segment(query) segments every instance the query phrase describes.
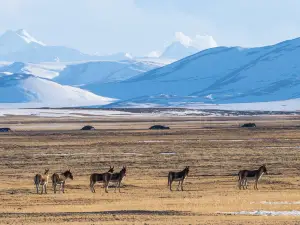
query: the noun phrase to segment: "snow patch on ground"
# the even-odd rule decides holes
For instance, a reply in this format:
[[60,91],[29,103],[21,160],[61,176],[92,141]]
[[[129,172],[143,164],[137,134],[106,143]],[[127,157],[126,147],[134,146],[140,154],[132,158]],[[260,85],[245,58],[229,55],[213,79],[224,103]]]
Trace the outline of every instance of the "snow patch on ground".
[[278,202],[261,201],[260,204],[275,205],[299,205],[300,203],[300,201],[290,202],[286,201]]
[[116,111],[96,110],[64,110],[60,109],[54,110],[56,109],[3,109],[3,107],[0,111],[0,116],[15,115],[24,116],[28,116],[49,117],[75,117],[96,116],[125,116],[134,115],[134,114],[127,112]]
[[286,211],[269,211],[261,210],[258,210],[254,211],[249,211],[231,212],[217,212],[218,214],[235,215],[245,215],[262,216],[300,216],[300,211],[296,210]]
[[177,153],[173,152],[162,152],[159,154],[164,155],[175,155]]

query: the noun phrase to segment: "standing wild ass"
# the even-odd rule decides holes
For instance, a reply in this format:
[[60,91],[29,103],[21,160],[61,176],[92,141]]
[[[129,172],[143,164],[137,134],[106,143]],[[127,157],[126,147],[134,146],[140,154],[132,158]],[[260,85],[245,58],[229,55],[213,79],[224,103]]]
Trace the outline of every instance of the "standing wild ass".
[[52,176],[52,184],[54,192],[55,194],[56,192],[56,186],[59,184],[60,185],[59,192],[62,191],[64,194],[65,184],[66,179],[71,178],[69,179],[73,180],[73,176],[70,170],[70,169],[66,171],[65,172],[60,174],[60,175],[56,173],[55,172]]
[[120,187],[122,180],[126,175],[126,166],[123,166],[123,167],[120,171],[119,173],[114,173],[112,174],[110,182],[117,184],[115,186],[115,193],[118,186],[119,190],[120,193]]
[[267,170],[265,165],[261,165],[258,170],[243,170],[239,171],[238,176],[239,176],[238,185],[240,190],[242,186],[243,188],[243,189],[247,188],[248,183],[248,179],[251,180],[255,180],[254,189],[257,190],[258,190],[257,183],[258,185],[258,182],[264,174],[267,174]]
[[47,187],[49,176],[49,169],[45,169],[45,171],[43,175],[39,174],[36,174],[34,178],[34,183],[36,187],[37,194],[39,194],[39,186],[41,185],[42,187],[42,189],[41,194],[43,194],[44,190],[46,195],[47,193]]
[[179,190],[179,186],[181,186],[181,191],[183,191],[183,183],[187,176],[188,176],[189,170],[189,166],[186,166],[185,169],[179,172],[169,172],[168,177],[168,185],[170,189],[171,192],[172,190],[172,182],[175,181],[179,181],[178,185],[177,190]]
[[114,171],[114,167],[111,167],[111,165],[108,171],[108,172],[100,174],[96,173],[91,174],[90,177],[90,188],[92,193],[95,193],[95,189],[94,186],[97,182],[101,183],[102,182],[104,184],[105,192],[108,193],[108,186],[112,176],[112,174]]

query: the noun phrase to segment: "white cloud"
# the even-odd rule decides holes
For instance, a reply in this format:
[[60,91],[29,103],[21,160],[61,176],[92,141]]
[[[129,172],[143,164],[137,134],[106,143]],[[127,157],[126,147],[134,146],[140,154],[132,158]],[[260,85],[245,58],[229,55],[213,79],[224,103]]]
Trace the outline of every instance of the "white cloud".
[[192,45],[193,40],[188,36],[187,37],[184,33],[180,32],[176,32],[175,35],[176,40],[179,41],[179,42],[187,47]]
[[193,41],[193,45],[199,49],[203,50],[204,49],[216,47],[218,46],[216,42],[212,36],[206,35],[196,35],[196,37]]
[[186,35],[182,32],[176,32],[175,35],[175,39],[185,46],[187,47],[191,47],[189,46],[196,48],[200,50],[204,50],[210,48],[216,47],[218,46],[216,42],[212,36],[206,35],[196,35],[196,37],[194,38],[192,38]]

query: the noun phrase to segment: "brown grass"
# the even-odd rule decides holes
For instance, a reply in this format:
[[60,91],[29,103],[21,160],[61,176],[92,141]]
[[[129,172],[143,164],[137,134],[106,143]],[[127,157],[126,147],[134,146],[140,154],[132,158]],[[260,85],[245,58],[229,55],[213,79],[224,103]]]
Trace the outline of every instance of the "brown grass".
[[[217,213],[253,210],[273,210],[277,211],[300,210],[300,205],[263,205],[260,201],[300,201],[299,171],[300,165],[300,129],[295,125],[300,125],[299,116],[270,116],[262,117],[207,118],[203,117],[149,118],[124,118],[102,118],[84,119],[60,118],[8,117],[0,119],[1,126],[9,126],[17,131],[9,134],[0,134],[0,223],[13,224],[180,224],[298,224],[298,217],[278,216],[273,217],[225,215]],[[48,195],[36,195],[33,183],[34,174],[43,172],[45,168],[50,168],[50,173],[63,171],[70,168],[74,176],[74,181],[67,180],[66,194],[53,194],[51,182],[48,187]],[[91,193],[88,186],[90,173],[106,171],[113,164],[118,171],[125,164],[128,169],[121,194],[111,189],[107,195],[101,185],[96,185],[96,194]],[[259,185],[259,191],[254,191],[252,182],[249,190],[242,191],[238,190],[236,173],[243,168],[255,169],[263,163],[267,164],[269,175],[263,177]],[[185,165],[190,165],[190,175],[184,184],[185,192],[168,191],[166,174],[171,170],[181,170]],[[171,126],[171,131],[148,131],[148,127],[157,122]],[[237,126],[247,121],[256,122],[258,129],[244,129]],[[95,131],[78,131],[84,124],[90,124],[99,129]],[[175,155],[163,155],[162,152],[175,152]]]

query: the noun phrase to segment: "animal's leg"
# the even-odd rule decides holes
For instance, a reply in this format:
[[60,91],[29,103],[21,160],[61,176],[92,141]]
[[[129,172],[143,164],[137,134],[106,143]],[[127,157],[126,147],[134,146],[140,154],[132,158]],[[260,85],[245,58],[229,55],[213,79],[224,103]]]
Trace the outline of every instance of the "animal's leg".
[[116,190],[118,186],[119,182],[118,181],[115,185],[115,192],[116,194]]
[[185,180],[182,180],[181,183],[181,191],[183,191],[183,181]]
[[108,187],[109,183],[107,182],[106,181],[104,186],[105,188],[105,192],[108,193]]
[[45,194],[47,194],[47,184],[45,184]]
[[90,189],[92,193],[95,193],[94,187],[94,183],[92,181],[90,184]]
[[256,180],[255,185],[257,191],[258,189],[258,185],[257,187],[258,183],[258,180]]
[[36,184],[36,189],[38,195],[39,193],[39,184]]
[[242,186],[244,191],[245,189],[245,185],[246,187],[247,181],[245,177],[242,181]]
[[56,194],[56,183],[53,183],[53,186],[54,194]]
[[63,181],[62,188],[62,192],[65,193],[64,190],[65,192],[65,183]]
[[170,191],[172,191],[172,182],[171,180],[169,185]]
[[44,185],[43,183],[42,188],[41,194],[43,194],[44,190]]
[[120,189],[121,181],[119,183],[119,193],[121,193]]
[[177,191],[179,191],[179,189],[181,181],[180,180],[177,187]]

